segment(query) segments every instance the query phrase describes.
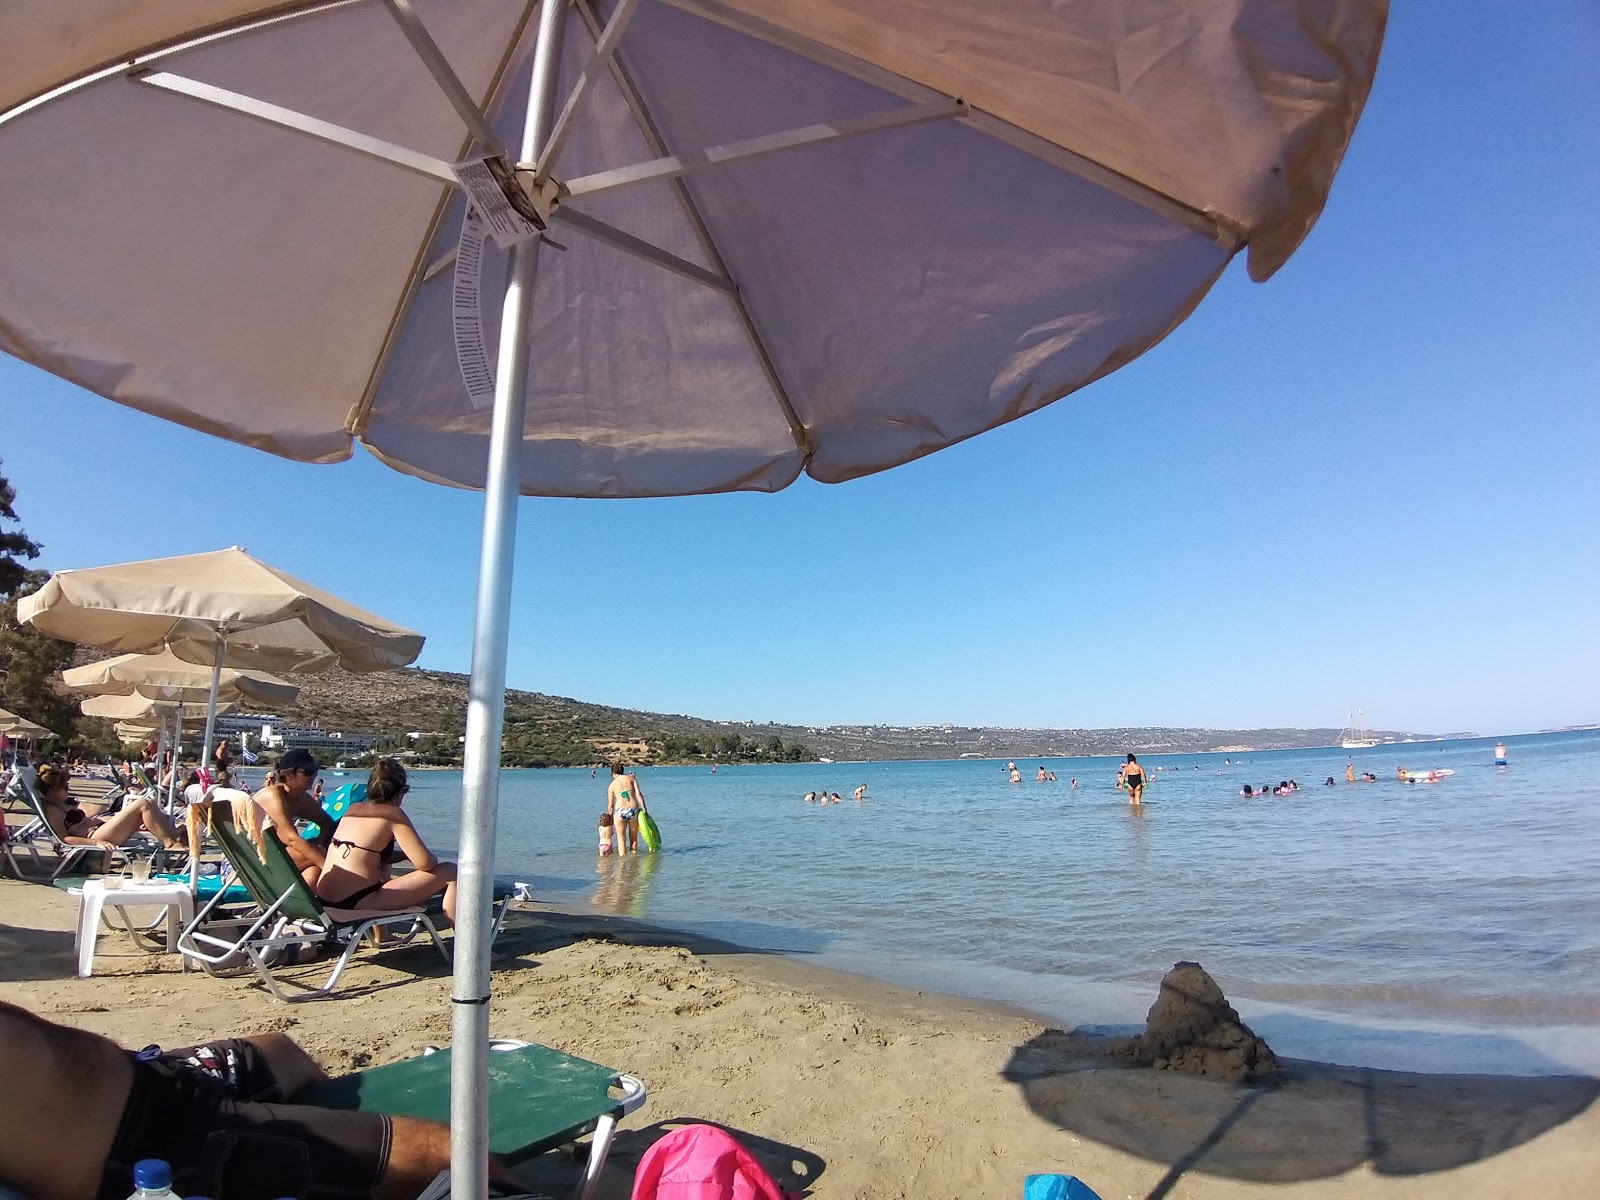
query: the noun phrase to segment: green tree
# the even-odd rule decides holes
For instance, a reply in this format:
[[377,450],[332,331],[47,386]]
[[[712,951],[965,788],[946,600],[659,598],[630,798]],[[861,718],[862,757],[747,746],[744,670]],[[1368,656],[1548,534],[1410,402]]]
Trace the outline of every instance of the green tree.
[[18,560],[36,560],[43,547],[26,536],[20,528],[6,529],[6,525],[18,525],[19,521],[14,508],[16,496],[15,490],[6,477],[0,474],[0,595],[10,599],[22,589],[30,570]]
[[51,682],[55,674],[70,664],[75,646],[44,635],[17,621],[17,603],[20,597],[38,589],[48,578],[47,573],[29,568],[22,561],[36,559],[42,548],[19,528],[6,528],[20,524],[15,509],[16,490],[4,476],[0,476],[0,705],[46,727],[67,739],[75,734],[78,715],[72,704],[56,693]]

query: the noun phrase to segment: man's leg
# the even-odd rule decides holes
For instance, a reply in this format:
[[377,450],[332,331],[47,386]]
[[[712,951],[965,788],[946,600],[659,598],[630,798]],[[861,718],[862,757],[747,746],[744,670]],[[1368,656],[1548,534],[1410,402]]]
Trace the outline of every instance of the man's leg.
[[0,1090],[0,1180],[35,1200],[82,1200],[98,1193],[106,1159],[114,1141],[132,1083],[133,1068],[127,1053],[98,1035],[57,1026],[5,1002],[0,1002],[0,1063],[4,1063],[7,1086]]
[[277,1032],[251,1036],[243,1039],[253,1045],[261,1054],[273,1076],[285,1101],[291,1102],[298,1093],[310,1085],[327,1079],[328,1075],[289,1035]]
[[375,1200],[413,1200],[450,1163],[450,1133],[448,1127],[439,1123],[406,1117],[391,1117],[392,1139],[388,1158]]
[[[450,1131],[447,1125],[415,1118],[392,1116],[392,1142],[387,1164],[375,1200],[412,1200],[450,1164]],[[489,1181],[503,1190],[511,1192],[525,1192],[525,1186],[502,1161],[491,1154],[489,1161]]]

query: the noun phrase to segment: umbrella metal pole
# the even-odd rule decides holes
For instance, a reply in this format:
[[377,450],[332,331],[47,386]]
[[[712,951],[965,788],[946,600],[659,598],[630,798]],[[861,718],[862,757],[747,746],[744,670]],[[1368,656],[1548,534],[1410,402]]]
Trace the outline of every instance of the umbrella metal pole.
[[[165,810],[169,815],[174,811],[176,803],[176,792],[183,720],[183,710],[180,702],[175,712],[173,738],[170,759],[170,768],[165,805]],[[158,760],[157,769],[157,782],[159,790],[161,765]]]
[[214,735],[221,675],[226,643],[226,632],[219,631],[214,652],[204,736],[200,752],[200,767],[209,773],[211,748]]
[[[457,1200],[483,1200],[488,1194],[487,1072],[494,830],[496,823],[517,510],[521,481],[521,453],[526,410],[527,330],[540,242],[535,239],[514,246],[502,316],[488,467],[465,743],[452,1001],[451,1150],[452,1195]],[[535,161],[553,123],[567,1],[545,0],[541,7],[519,161]]]

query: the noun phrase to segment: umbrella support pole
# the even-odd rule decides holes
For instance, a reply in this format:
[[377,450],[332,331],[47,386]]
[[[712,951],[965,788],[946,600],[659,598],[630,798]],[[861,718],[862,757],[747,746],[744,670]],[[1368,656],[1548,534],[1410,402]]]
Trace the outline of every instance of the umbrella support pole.
[[[534,238],[514,246],[503,308],[489,456],[465,743],[452,1003],[451,1144],[452,1193],[456,1200],[484,1200],[488,1194],[487,1072],[494,833],[496,826],[517,510],[521,487],[521,452],[526,408],[527,334],[540,242]],[[535,161],[553,123],[567,3],[541,4],[520,158]]]
[[219,631],[214,651],[207,712],[204,728],[204,733],[200,751],[200,769],[209,773],[212,765],[210,757],[215,730],[222,669],[226,645],[226,632]]

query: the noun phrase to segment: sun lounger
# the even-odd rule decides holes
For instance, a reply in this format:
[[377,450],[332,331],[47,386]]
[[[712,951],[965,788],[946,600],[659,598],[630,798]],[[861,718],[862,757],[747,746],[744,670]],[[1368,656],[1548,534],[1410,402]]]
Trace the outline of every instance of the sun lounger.
[[[393,911],[347,910],[326,907],[306,885],[273,831],[264,830],[259,855],[255,845],[236,825],[229,807],[219,804],[213,808],[211,828],[237,880],[249,890],[254,910],[240,917],[222,917],[220,908],[227,891],[221,891],[199,911],[178,939],[179,953],[213,973],[228,973],[248,961],[274,996],[288,1003],[322,998],[332,993],[365,936],[373,929],[399,927],[406,933],[388,946],[404,944],[425,930],[447,964],[450,959],[431,917],[420,907]],[[338,950],[338,958],[323,985],[286,994],[274,970],[305,951]]]
[[[44,799],[38,788],[37,775],[33,767],[23,766],[16,769],[6,792],[7,796],[27,803],[34,817],[24,825],[11,831],[0,843],[0,855],[17,878],[51,881],[92,855],[106,854],[105,847],[66,843],[56,836],[47,819]],[[27,854],[33,868],[33,874],[24,871],[19,861],[20,854]],[[48,851],[57,858],[52,869],[40,854],[41,849]]]
[[[636,1077],[533,1043],[496,1039],[489,1055],[488,1102],[490,1150],[512,1165],[594,1133],[588,1160],[576,1193],[578,1200],[588,1200],[598,1182],[618,1120],[645,1103],[646,1086]],[[347,1110],[373,1111],[450,1122],[450,1052],[442,1049],[416,1058],[328,1080],[295,1097],[296,1102]]]

